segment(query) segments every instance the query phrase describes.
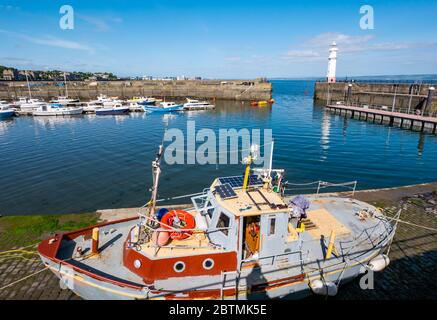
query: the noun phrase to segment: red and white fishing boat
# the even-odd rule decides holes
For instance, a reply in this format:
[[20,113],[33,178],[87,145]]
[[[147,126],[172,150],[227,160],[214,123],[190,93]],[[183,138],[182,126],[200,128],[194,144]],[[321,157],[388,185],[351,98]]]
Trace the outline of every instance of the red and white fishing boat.
[[162,145],[152,166],[154,179],[151,200],[136,217],[104,223],[79,230],[55,235],[43,241],[38,248],[43,263],[60,278],[60,284],[86,299],[238,299],[290,297],[300,298],[313,294],[334,295],[342,284],[360,275],[367,269],[377,271],[384,269],[389,263],[385,251],[390,244],[397,226],[376,208],[366,203],[351,198],[329,197],[320,195],[307,197],[299,196],[289,201],[283,195],[283,170],[263,169],[251,169],[252,154],[246,158],[246,169],[243,176],[217,178],[204,192],[191,198],[194,207],[186,210],[157,210],[156,203],[163,149]]

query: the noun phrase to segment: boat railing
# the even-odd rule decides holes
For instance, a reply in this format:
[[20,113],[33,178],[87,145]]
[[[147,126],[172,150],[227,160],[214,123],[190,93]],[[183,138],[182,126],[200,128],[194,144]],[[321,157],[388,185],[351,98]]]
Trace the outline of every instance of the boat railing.
[[[287,181],[283,183],[284,189],[284,195],[291,195],[295,194],[295,191],[302,190],[315,190],[316,194],[320,194],[323,189],[330,188],[339,188],[341,187],[350,190],[353,196],[355,193],[357,185],[357,181],[352,181],[340,183],[334,183],[320,180],[306,183],[294,183]],[[291,193],[285,193],[290,189]]]
[[[342,252],[341,256],[347,256],[349,261],[357,260],[361,256],[369,252],[367,244],[370,244],[372,248],[379,247],[383,248],[387,244],[387,240],[389,240],[394,236],[395,228],[390,221],[378,217],[379,222],[373,226],[365,229],[359,234],[351,239],[343,240],[338,242],[339,245],[347,243],[347,247],[341,247]],[[342,266],[346,263],[342,258],[338,262],[334,262],[337,257],[324,260],[324,266],[322,267],[318,264],[312,268],[312,263],[309,249],[305,251],[303,249],[303,244],[307,244],[312,242],[316,245],[320,245],[320,239],[302,241],[297,251],[290,252],[260,257],[253,259],[250,258],[241,260],[240,265],[240,270],[247,264],[256,264],[261,266],[272,265],[284,258],[288,257],[291,255],[299,254],[301,258],[290,261],[292,263],[287,265],[283,268],[293,268],[299,266],[301,267],[302,272],[311,272],[334,268]],[[351,254],[355,255],[351,260],[350,257]],[[385,227],[381,230],[381,223]],[[353,251],[361,246],[360,250]],[[315,258],[313,262],[317,262]]]

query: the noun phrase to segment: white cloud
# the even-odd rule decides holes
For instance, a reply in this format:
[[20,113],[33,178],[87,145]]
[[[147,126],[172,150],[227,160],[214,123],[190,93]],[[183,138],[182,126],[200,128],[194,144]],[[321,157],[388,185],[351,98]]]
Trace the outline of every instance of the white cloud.
[[320,34],[306,41],[284,54],[280,57],[285,60],[306,61],[312,61],[327,58],[328,50],[333,41],[337,43],[340,53],[350,54],[354,54],[362,52],[389,51],[394,51],[418,48],[434,45],[436,43],[426,43],[404,42],[400,43],[392,42],[376,42],[374,35],[360,35],[356,36],[343,34],[339,33],[330,32]]
[[0,29],[0,33],[2,33],[9,36],[16,37],[20,38],[28,42],[36,44],[62,48],[66,49],[79,50],[86,51],[90,53],[94,53],[95,52],[94,48],[74,41],[57,38],[49,35],[41,37],[34,37],[24,34],[16,32]]

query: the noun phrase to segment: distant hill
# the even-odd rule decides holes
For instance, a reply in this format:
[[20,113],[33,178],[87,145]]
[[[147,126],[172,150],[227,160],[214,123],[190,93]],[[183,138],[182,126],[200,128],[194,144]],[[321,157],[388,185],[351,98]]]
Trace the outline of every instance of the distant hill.
[[[119,78],[112,73],[104,72],[93,73],[89,72],[65,72],[67,80],[79,81],[88,80],[116,80]],[[35,70],[28,70],[27,72],[29,80],[36,81],[40,80],[43,81],[60,81],[64,80],[64,71],[56,70],[49,70],[45,71]],[[26,71],[10,67],[0,65],[0,80],[26,80]]]

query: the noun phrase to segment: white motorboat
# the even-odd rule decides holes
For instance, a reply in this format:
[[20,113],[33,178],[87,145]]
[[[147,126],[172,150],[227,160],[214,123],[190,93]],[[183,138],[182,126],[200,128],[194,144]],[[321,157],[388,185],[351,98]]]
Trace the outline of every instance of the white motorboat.
[[44,104],[37,108],[33,113],[34,116],[61,116],[78,115],[82,114],[84,108],[80,107],[67,107],[60,104]]
[[215,105],[213,105],[206,101],[200,101],[195,99],[191,99],[187,98],[187,104],[186,102],[183,106],[183,110],[199,110],[214,109],[215,107]]
[[69,98],[66,96],[60,96],[56,99],[54,99],[50,101],[52,103],[64,105],[75,105],[79,103],[80,103],[79,99],[73,99]]
[[20,97],[20,100],[18,104],[15,105],[18,107],[19,107],[20,111],[31,113],[40,107],[46,104],[47,103],[38,99],[26,99],[26,102],[23,102]]
[[90,113],[94,113],[98,110],[102,109],[111,108],[117,105],[119,107],[122,103],[123,102],[116,97],[108,97],[105,95],[101,94],[96,98],[98,99],[87,102],[83,104],[83,110],[86,112]]
[[14,115],[15,111],[13,108],[11,108],[10,104],[9,104],[4,101],[0,101],[0,120],[5,119],[11,118]]

